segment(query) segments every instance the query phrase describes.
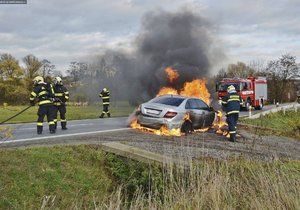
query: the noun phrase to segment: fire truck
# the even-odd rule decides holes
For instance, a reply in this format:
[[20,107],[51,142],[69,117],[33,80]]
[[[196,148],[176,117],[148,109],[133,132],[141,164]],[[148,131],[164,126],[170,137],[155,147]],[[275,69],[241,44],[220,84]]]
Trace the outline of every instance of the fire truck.
[[249,77],[245,79],[241,78],[225,78],[218,82],[216,86],[216,90],[218,94],[218,99],[220,100],[227,94],[227,90],[228,86],[233,85],[235,88],[237,92],[241,97],[243,102],[242,108],[243,108],[248,111],[250,107],[254,107],[256,109],[262,109],[267,99],[267,79],[264,77]]

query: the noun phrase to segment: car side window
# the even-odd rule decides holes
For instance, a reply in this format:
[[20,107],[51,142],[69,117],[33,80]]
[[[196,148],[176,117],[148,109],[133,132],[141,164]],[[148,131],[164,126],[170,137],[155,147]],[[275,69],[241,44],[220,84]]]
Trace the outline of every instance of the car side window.
[[193,99],[189,99],[186,104],[185,108],[188,109],[199,109],[197,102]]
[[198,100],[195,100],[197,104],[197,107],[200,109],[205,110],[209,110],[209,106],[204,102],[202,100],[196,99]]

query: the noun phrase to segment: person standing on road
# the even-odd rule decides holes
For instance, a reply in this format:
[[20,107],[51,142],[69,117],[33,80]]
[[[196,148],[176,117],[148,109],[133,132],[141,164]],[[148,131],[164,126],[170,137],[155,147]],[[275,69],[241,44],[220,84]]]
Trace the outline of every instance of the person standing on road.
[[45,83],[43,77],[39,76],[38,76],[33,79],[34,85],[33,91],[31,92],[30,97],[30,103],[33,107],[35,104],[36,99],[39,106],[39,107],[37,115],[38,115],[37,124],[37,134],[42,134],[44,117],[47,116],[47,119],[49,126],[50,133],[53,134],[55,133],[54,112],[54,107],[53,103],[54,99],[54,93],[52,85],[48,83]]
[[110,101],[110,93],[108,89],[106,88],[102,88],[104,89],[100,92],[99,97],[101,97],[103,102],[103,109],[102,113],[99,117],[99,118],[103,118],[106,113],[108,117],[111,117],[109,109]]
[[241,97],[237,94],[235,87],[232,85],[230,85],[227,89],[227,95],[225,95],[222,99],[222,108],[226,113],[226,119],[228,126],[229,133],[230,135],[230,139],[228,139],[232,142],[235,142],[236,140],[236,128],[239,116],[240,107],[242,103]]
[[57,128],[58,115],[58,111],[60,114],[61,126],[62,130],[67,130],[66,124],[67,126],[66,113],[66,103],[69,99],[69,93],[66,87],[63,85],[62,80],[60,77],[55,77],[54,81],[54,85],[53,90],[54,88],[55,102],[54,101],[55,109],[55,118],[54,120],[55,124],[55,128]]

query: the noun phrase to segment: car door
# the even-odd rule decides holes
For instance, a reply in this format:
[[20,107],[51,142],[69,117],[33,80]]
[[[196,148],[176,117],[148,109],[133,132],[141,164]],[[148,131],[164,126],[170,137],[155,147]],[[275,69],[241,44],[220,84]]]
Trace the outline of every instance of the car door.
[[213,110],[211,110],[211,108],[203,101],[199,99],[196,99],[197,103],[197,106],[200,107],[201,111],[202,109],[204,114],[203,119],[203,127],[210,127],[212,124],[214,120],[215,116],[215,114]]
[[192,122],[194,128],[197,129],[202,127],[204,122],[204,110],[201,110],[198,103],[197,103],[196,99],[188,99],[187,103],[186,104],[186,109],[189,114],[190,114],[190,118]]

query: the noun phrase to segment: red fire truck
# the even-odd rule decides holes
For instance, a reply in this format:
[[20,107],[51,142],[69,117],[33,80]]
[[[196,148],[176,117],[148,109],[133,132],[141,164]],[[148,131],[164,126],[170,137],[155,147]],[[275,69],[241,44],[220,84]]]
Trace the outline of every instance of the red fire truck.
[[262,109],[266,100],[267,100],[267,81],[265,77],[260,77],[256,78],[254,77],[250,77],[246,79],[238,78],[225,78],[221,80],[221,81],[217,83],[216,88],[218,95],[219,100],[221,100],[223,96],[227,95],[227,90],[228,86],[233,85],[236,89],[238,93],[241,97],[243,101],[242,109],[243,108],[249,110],[251,106],[257,109]]

